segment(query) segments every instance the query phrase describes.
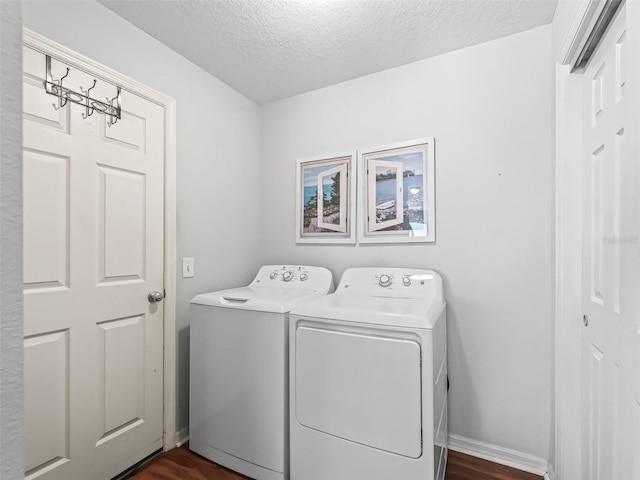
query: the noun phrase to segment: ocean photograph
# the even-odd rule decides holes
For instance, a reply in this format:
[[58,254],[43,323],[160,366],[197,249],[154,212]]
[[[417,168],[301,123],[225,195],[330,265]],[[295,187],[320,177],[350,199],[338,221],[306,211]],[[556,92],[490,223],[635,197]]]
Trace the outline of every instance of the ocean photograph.
[[[401,170],[377,166],[375,170],[376,179],[375,186],[375,193],[371,192],[369,196],[369,201],[375,198],[376,213],[375,222],[379,223],[388,222],[396,219],[399,214],[403,216],[402,221],[386,228],[382,228],[376,231],[409,230],[415,228],[411,225],[424,224],[424,188],[423,151],[394,155],[377,159],[392,162],[399,162],[402,166]],[[396,183],[399,170],[402,175],[402,199],[396,199]],[[401,201],[402,205],[396,205]]]
[[[318,177],[321,173],[335,168],[345,162],[335,162],[303,167],[303,214],[302,233],[334,233],[338,230],[320,227],[318,224],[318,196],[319,192]],[[339,225],[341,216],[340,172],[336,172],[322,177],[321,191],[323,207],[322,218],[322,223]]]

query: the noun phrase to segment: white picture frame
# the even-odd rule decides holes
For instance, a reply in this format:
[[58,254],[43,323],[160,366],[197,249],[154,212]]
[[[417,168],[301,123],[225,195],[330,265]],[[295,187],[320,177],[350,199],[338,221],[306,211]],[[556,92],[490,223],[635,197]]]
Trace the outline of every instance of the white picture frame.
[[355,222],[356,214],[356,181],[355,166],[357,155],[355,151],[305,158],[296,161],[296,243],[352,244],[356,242]]
[[358,192],[359,202],[358,243],[435,243],[435,142],[433,137],[425,138],[358,150]]

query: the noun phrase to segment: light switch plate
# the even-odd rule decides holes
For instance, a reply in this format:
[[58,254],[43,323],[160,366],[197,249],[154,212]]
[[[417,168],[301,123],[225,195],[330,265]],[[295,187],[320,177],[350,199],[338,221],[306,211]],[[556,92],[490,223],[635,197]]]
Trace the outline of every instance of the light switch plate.
[[182,267],[182,276],[183,278],[187,278],[194,277],[194,258],[183,258]]

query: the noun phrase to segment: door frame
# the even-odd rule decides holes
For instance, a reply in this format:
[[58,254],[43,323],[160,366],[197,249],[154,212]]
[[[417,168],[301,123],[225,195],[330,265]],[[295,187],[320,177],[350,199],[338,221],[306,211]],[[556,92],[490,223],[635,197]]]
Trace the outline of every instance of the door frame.
[[[578,478],[581,466],[581,381],[582,291],[582,111],[583,78],[580,71],[572,72],[575,63],[596,27],[601,14],[608,6],[607,0],[581,0],[555,58],[556,122],[555,173],[556,177],[555,200],[555,368],[554,389],[555,410],[554,414],[555,434],[555,475],[559,479]],[[627,27],[640,21],[640,8],[631,1],[622,2],[626,3]],[[638,31],[628,33],[630,47],[638,51]],[[640,133],[636,129],[632,133],[636,135]]]
[[164,313],[163,352],[164,362],[163,397],[163,449],[167,451],[175,447],[179,441],[176,430],[176,259],[176,100],[170,97],[45,37],[27,28],[23,28],[23,45],[49,55],[72,67],[89,73],[96,78],[121,87],[162,107],[165,115],[164,136],[165,147],[164,166],[164,269],[163,287],[166,293],[163,303]]

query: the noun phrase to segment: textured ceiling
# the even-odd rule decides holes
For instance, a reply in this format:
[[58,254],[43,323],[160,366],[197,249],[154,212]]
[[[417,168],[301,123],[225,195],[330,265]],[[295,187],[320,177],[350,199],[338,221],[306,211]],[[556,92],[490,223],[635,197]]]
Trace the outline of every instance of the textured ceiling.
[[265,103],[327,86],[365,75],[551,23],[557,0],[207,0],[99,0],[102,4],[259,104]]

